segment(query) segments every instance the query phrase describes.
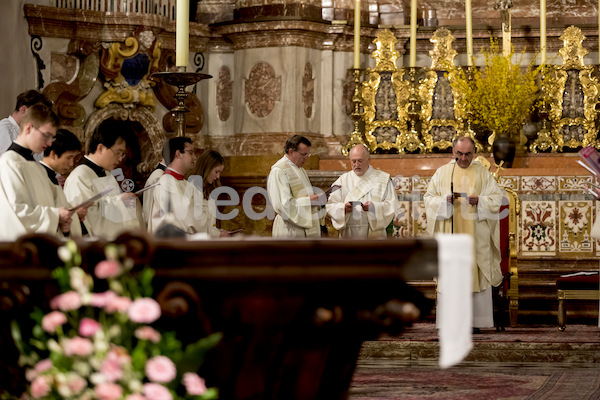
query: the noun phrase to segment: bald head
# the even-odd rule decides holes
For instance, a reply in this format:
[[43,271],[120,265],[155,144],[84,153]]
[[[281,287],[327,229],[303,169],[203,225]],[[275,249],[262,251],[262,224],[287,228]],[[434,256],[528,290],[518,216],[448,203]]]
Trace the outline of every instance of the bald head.
[[369,167],[370,155],[368,150],[364,145],[360,144],[355,146],[350,150],[349,155],[353,172],[358,176],[362,176],[367,171]]

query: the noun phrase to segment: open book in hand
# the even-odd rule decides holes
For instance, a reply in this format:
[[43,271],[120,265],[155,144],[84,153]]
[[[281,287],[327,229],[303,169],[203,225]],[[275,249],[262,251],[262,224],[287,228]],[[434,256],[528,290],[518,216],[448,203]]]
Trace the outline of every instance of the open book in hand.
[[341,188],[341,186],[339,185],[333,185],[330,187],[324,192],[326,196],[328,196],[335,191]]
[[590,145],[580,150],[578,153],[584,160],[585,164],[578,161],[579,164],[583,166],[589,171],[597,177],[600,177],[600,155],[594,147]]
[[106,187],[104,190],[92,197],[84,201],[77,205],[70,208],[69,211],[75,211],[79,209],[80,208],[86,207],[91,205],[97,200],[104,196],[113,190],[114,188],[110,187]]

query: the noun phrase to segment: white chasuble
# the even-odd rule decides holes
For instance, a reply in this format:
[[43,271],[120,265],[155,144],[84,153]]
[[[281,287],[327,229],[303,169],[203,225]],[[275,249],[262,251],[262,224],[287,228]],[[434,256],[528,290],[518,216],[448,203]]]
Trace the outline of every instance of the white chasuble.
[[203,194],[195,185],[184,179],[180,180],[169,174],[163,174],[158,181],[159,185],[154,189],[152,202],[150,208],[150,216],[148,222],[148,231],[154,234],[164,221],[172,224],[189,234],[205,233],[212,238],[219,237],[220,231],[215,227],[216,219],[214,212],[209,211],[208,202],[203,198]]
[[[399,207],[397,196],[389,174],[374,169],[370,165],[368,169],[362,176],[357,176],[352,170],[340,176],[333,184],[341,186],[339,190],[334,191],[329,197],[326,207],[328,213],[331,217],[334,228],[338,230],[341,238],[383,238],[387,236],[386,228],[393,219]],[[358,204],[351,213],[345,214],[345,203],[355,201],[364,204],[370,200],[372,207],[368,212],[364,212]]]
[[[473,292],[479,292],[483,291],[493,286],[498,286],[502,280],[502,273],[500,268],[499,225],[499,211],[504,193],[488,170],[477,161],[473,161],[468,168],[461,168],[453,161],[439,168],[432,177],[424,198],[426,210],[428,232],[432,236],[436,233],[465,233],[473,237],[476,263],[473,267]],[[467,197],[460,197],[454,201],[454,207],[447,200],[447,196],[451,194],[451,181],[453,177],[454,192],[480,196],[476,206],[469,205]]]
[[285,156],[273,165],[267,180],[267,190],[270,202],[276,214],[273,224],[272,237],[299,238],[305,237],[320,238],[319,208],[311,205],[310,197],[314,192],[306,172],[303,168],[298,167]]
[[[70,208],[59,186],[55,185],[49,180],[45,168],[35,161],[29,161],[14,151],[7,151],[0,158],[0,240],[14,240],[24,234],[32,232],[53,234],[64,238],[59,225],[59,207]],[[82,232],[78,229],[79,221],[75,213],[70,231],[75,236]]]
[[89,235],[93,237],[102,237],[112,241],[119,234],[126,230],[137,229],[143,227],[143,218],[139,201],[132,205],[126,205],[121,198],[120,186],[114,177],[109,173],[103,177],[99,177],[89,166],[82,164],[75,168],[66,179],[64,189],[65,195],[70,204],[76,205],[111,187],[112,191],[91,205],[84,220],[84,225]]

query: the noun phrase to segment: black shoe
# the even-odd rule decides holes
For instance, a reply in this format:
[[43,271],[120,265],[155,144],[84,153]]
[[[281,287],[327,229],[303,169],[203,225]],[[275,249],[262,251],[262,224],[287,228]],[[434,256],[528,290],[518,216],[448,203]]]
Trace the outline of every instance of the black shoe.
[[476,328],[474,327],[472,331],[473,334],[481,334],[481,332],[480,328]]

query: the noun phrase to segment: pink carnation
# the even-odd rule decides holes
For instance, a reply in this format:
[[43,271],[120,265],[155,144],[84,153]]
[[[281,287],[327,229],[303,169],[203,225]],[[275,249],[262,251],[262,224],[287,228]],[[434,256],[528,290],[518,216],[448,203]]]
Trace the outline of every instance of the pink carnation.
[[65,342],[64,349],[65,355],[70,356],[74,355],[83,357],[88,355],[92,353],[93,349],[92,342],[88,339],[77,336]]
[[81,392],[81,391],[87,387],[87,381],[80,376],[75,376],[67,382],[68,386],[71,391],[76,394]]
[[162,356],[156,356],[147,361],[146,368],[146,374],[151,381],[161,383],[166,383],[171,382],[175,378],[176,374],[176,368],[174,364],[168,357]]
[[139,339],[144,340],[148,340],[154,343],[158,343],[161,339],[161,334],[154,329],[148,326],[138,328],[135,332],[135,336]]
[[30,388],[32,397],[35,398],[43,397],[49,394],[50,390],[50,385],[47,377],[43,376],[38,376],[32,383]]
[[154,383],[148,383],[144,385],[143,389],[145,397],[149,400],[172,400],[172,396],[168,389],[160,384]]
[[104,260],[104,261],[99,262],[96,266],[94,270],[96,277],[103,279],[110,278],[118,276],[121,271],[120,265],[115,261]]
[[80,294],[74,291],[69,291],[57,296],[51,300],[50,304],[53,309],[58,309],[62,311],[70,311],[79,309],[82,305],[81,298]]
[[195,373],[188,372],[183,375],[183,382],[189,395],[202,395],[206,392],[207,388],[205,384],[205,380]]
[[161,315],[161,310],[159,305],[154,299],[148,298],[140,298],[142,299],[135,300],[131,306],[128,311],[128,315],[131,321],[139,323],[151,323],[157,320]]
[[94,389],[95,393],[100,400],[114,400],[118,399],[122,397],[122,386],[112,383],[101,383],[96,385]]
[[112,345],[106,359],[115,362],[120,366],[127,365],[131,363],[131,358],[126,349],[122,347]]
[[90,304],[94,307],[98,307],[102,308],[107,306],[108,303],[118,296],[115,292],[109,290],[101,293],[93,293],[91,299]]
[[102,364],[101,372],[106,378],[110,382],[115,382],[123,377],[123,372],[119,364],[116,360],[105,359]]
[[122,313],[126,313],[129,309],[132,303],[131,299],[127,297],[114,297],[108,301],[105,307],[105,311],[109,313],[119,312]]
[[46,332],[53,333],[55,332],[57,327],[62,325],[67,322],[67,318],[62,312],[58,311],[53,311],[46,315],[42,319],[42,327]]
[[92,319],[88,318],[83,318],[80,323],[79,330],[79,334],[82,336],[89,337],[94,335],[101,327],[101,325],[96,321]]
[[142,395],[137,393],[135,394],[131,394],[127,396],[125,400],[148,400],[147,398]]

